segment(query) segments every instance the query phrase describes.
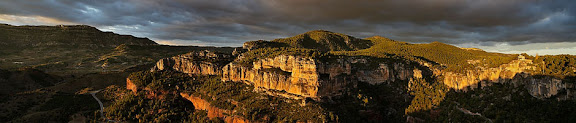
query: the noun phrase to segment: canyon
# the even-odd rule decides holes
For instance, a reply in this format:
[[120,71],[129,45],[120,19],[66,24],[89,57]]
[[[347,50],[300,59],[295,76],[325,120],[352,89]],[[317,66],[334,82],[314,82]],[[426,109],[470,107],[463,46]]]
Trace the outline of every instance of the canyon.
[[[363,122],[386,121],[394,122],[475,121],[468,119],[483,114],[479,121],[507,121],[508,116],[527,121],[555,121],[531,118],[540,115],[522,111],[527,107],[536,108],[550,114],[547,118],[560,114],[570,115],[571,106],[576,98],[573,76],[576,69],[573,56],[567,55],[533,57],[525,54],[504,54],[487,52],[477,49],[461,48],[438,42],[427,44],[411,44],[377,36],[363,39],[323,30],[310,31],[296,36],[268,41],[262,40],[245,42],[243,47],[216,47],[170,46],[159,45],[148,39],[103,32],[89,26],[22,26],[0,25],[0,31],[8,31],[16,33],[3,33],[0,39],[10,41],[0,44],[9,48],[0,50],[1,59],[0,66],[9,66],[0,70],[0,84],[6,86],[0,93],[7,101],[0,104],[11,109],[3,109],[1,121],[39,121],[43,118],[27,120],[35,114],[25,112],[46,112],[60,116],[57,121],[67,122],[70,111],[76,117],[95,120],[100,118],[81,114],[93,109],[87,106],[97,102],[85,92],[102,89],[100,93],[92,95],[102,100],[105,115],[112,120],[132,122],[177,121],[188,122],[192,121],[241,123],[250,122]],[[29,33],[45,33],[51,35],[25,36]],[[40,40],[45,38],[62,40]],[[455,121],[451,118],[464,118]]]
[[[494,83],[513,83],[516,85],[524,85],[527,90],[535,97],[540,98],[547,98],[556,95],[561,92],[565,92],[563,99],[575,99],[573,92],[574,88],[573,84],[564,82],[559,79],[551,77],[539,78],[533,77],[530,72],[536,70],[532,60],[521,58],[495,68],[478,67],[473,70],[467,70],[465,74],[440,70],[406,62],[388,60],[380,63],[368,62],[371,61],[382,61],[381,59],[368,57],[345,57],[326,60],[307,58],[301,56],[287,55],[281,55],[270,58],[263,58],[256,61],[249,65],[245,65],[232,61],[231,55],[216,54],[204,51],[197,53],[190,53],[160,60],[152,70],[153,71],[168,69],[190,74],[211,75],[217,75],[221,76],[223,82],[243,82],[250,85],[261,91],[271,90],[268,93],[297,99],[308,98],[318,99],[324,97],[337,96],[348,87],[353,87],[358,82],[366,82],[374,85],[379,84],[389,84],[396,81],[407,81],[413,78],[422,78],[422,71],[432,71],[435,77],[441,78],[440,81],[452,89],[465,91],[469,89],[481,88],[485,86],[489,86]],[[216,63],[203,61],[203,59],[217,59],[223,62]]]

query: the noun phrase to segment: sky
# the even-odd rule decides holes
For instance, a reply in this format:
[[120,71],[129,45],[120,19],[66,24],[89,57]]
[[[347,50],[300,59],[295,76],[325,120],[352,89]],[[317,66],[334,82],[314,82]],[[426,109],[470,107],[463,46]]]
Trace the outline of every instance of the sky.
[[15,25],[72,25],[79,24],[95,26],[100,30],[149,38],[161,44],[177,45],[224,46],[241,46],[243,42],[255,40],[269,40],[292,36],[309,31],[321,29],[346,34],[360,38],[364,38],[378,35],[401,41],[413,43],[426,43],[437,41],[463,47],[474,47],[493,52],[540,54],[569,54],[576,55],[576,1],[572,0],[1,0],[0,5],[0,22]]

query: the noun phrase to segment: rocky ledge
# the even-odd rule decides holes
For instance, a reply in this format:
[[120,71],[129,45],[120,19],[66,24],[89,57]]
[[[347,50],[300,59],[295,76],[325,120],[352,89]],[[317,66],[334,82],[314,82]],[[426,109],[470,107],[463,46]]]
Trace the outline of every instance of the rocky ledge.
[[223,67],[222,80],[225,81],[244,82],[262,90],[270,90],[274,92],[287,93],[283,95],[293,95],[289,98],[308,97],[315,99],[322,97],[328,97],[338,95],[349,86],[354,87],[358,81],[366,82],[373,84],[389,83],[399,80],[407,80],[413,77],[422,77],[422,72],[415,67],[406,63],[398,62],[383,62],[374,64],[371,60],[376,58],[350,57],[339,58],[323,61],[323,60],[290,55],[280,55],[273,58],[266,58],[253,62],[252,66],[244,66],[238,63],[233,62]]
[[200,51],[196,52],[192,52],[185,54],[159,60],[156,64],[150,71],[171,70],[175,70],[184,73],[190,74],[209,75],[218,75],[222,73],[222,67],[233,60],[232,55],[228,54],[209,51]]
[[466,91],[468,89],[482,88],[493,84],[494,83],[511,83],[516,86],[524,86],[532,96],[541,99],[556,96],[558,100],[576,99],[576,95],[574,93],[576,90],[571,82],[565,82],[560,79],[548,76],[543,76],[533,75],[536,68],[532,61],[533,60],[526,59],[519,57],[520,58],[507,64],[500,65],[499,67],[493,68],[488,68],[478,67],[474,70],[468,70],[465,74],[442,71],[436,70],[436,74],[443,77],[443,83],[453,89]]

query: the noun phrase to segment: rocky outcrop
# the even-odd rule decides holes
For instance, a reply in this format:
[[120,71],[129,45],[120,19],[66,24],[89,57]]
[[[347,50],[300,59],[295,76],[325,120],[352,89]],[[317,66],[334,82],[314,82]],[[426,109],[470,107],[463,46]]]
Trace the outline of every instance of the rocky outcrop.
[[328,61],[323,61],[315,59],[289,55],[280,55],[273,58],[260,59],[260,60],[253,62],[252,66],[244,66],[237,63],[233,62],[223,67],[222,81],[242,81],[253,85],[257,88],[265,90],[271,90],[289,93],[303,97],[319,98],[320,97],[337,95],[348,86],[354,86],[359,81],[363,81],[372,84],[377,84],[391,82],[399,80],[407,80],[413,76],[415,68],[400,62],[396,63],[371,63],[369,58],[355,57],[339,58]]
[[187,100],[191,102],[194,106],[195,111],[196,110],[203,110],[207,111],[207,117],[210,118],[219,118],[223,120],[227,123],[249,123],[249,120],[246,119],[240,116],[230,115],[231,114],[235,112],[232,110],[228,110],[219,108],[212,105],[207,101],[199,97],[186,93],[178,93],[175,91],[171,91],[171,92],[163,90],[152,90],[148,88],[144,87],[139,87],[135,84],[128,77],[126,81],[127,87],[125,87],[135,93],[139,91],[144,91],[145,93],[146,98],[151,99],[162,99],[166,97],[166,95],[177,95],[179,94],[182,98]]
[[532,60],[521,59],[517,60],[514,60],[510,63],[501,65],[495,68],[488,68],[478,67],[474,70],[468,70],[465,74],[449,72],[444,71],[436,74],[443,77],[443,82],[448,86],[455,89],[462,89],[471,86],[471,88],[477,88],[479,82],[481,86],[491,85],[489,84],[494,83],[498,83],[507,82],[511,80],[518,74],[534,70],[536,68],[532,64]]
[[452,88],[458,90],[474,89],[492,85],[494,83],[511,83],[518,87],[521,85],[534,97],[541,99],[548,98],[555,96],[559,99],[563,100],[568,99],[576,99],[576,96],[573,91],[575,91],[574,85],[571,83],[564,82],[560,79],[548,76],[536,77],[531,73],[536,69],[531,60],[525,59],[519,56],[519,59],[506,64],[501,65],[496,68],[485,68],[479,67],[475,70],[468,70],[465,75],[451,72],[440,72],[435,74],[442,76],[443,80],[443,83]]
[[576,91],[576,88],[574,88],[574,84],[569,82],[564,82],[563,80],[556,78],[548,76],[532,76],[528,74],[518,74],[512,81],[513,84],[517,86],[522,85],[525,87],[532,96],[541,99],[555,97],[560,100],[576,99],[576,94],[574,94],[574,91]]
[[138,86],[135,85],[130,78],[126,78],[126,88],[129,90],[133,91],[135,93],[139,90]]
[[228,54],[212,52],[210,51],[201,51],[197,52],[193,52],[168,58],[160,59],[152,69],[152,71],[169,70],[174,70],[189,74],[210,75],[217,75],[222,73],[221,69],[224,65],[233,60],[232,56]]
[[194,106],[196,110],[204,110],[208,112],[208,117],[210,118],[219,117],[221,118],[225,116],[224,113],[230,114],[231,112],[230,110],[226,110],[211,106],[209,102],[202,99],[203,98],[198,97],[185,93],[180,93],[181,96],[187,100],[193,103]]
[[221,118],[227,123],[246,123],[250,122],[246,119],[242,117],[238,116],[230,116],[226,114],[231,114],[234,112],[230,110],[221,109],[217,107],[213,106],[207,101],[201,98],[202,97],[197,97],[193,95],[185,93],[180,93],[180,97],[181,96],[185,99],[193,103],[195,110],[203,110],[207,111],[207,116],[210,118]]
[[175,93],[174,91],[160,90],[154,90],[150,88],[146,87],[140,87],[133,82],[130,78],[127,78],[126,81],[126,89],[130,90],[134,93],[141,91],[145,93],[146,98],[151,99],[163,99],[168,95],[174,95]]
[[291,93],[309,97],[317,97],[318,86],[320,85],[319,76],[314,59],[310,59],[291,56],[286,56],[282,55],[275,58],[265,59],[255,62],[252,67],[246,67],[234,62],[227,65],[223,68],[222,81],[248,81],[248,84],[252,84],[257,88],[269,89],[285,91]]

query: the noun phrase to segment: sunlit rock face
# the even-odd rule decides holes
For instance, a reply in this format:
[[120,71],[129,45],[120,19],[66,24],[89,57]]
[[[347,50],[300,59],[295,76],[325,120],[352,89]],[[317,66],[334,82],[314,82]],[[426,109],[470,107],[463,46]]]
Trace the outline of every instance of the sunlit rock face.
[[[486,81],[496,83],[500,83],[512,80],[516,75],[522,73],[535,70],[532,64],[532,60],[515,60],[510,63],[501,65],[495,68],[488,68],[478,67],[474,70],[469,70],[464,74],[449,72],[442,71],[439,75],[443,76],[443,82],[448,86],[455,89],[462,89],[471,86],[474,88],[478,85],[479,82]],[[480,84],[483,85],[485,84]]]
[[130,78],[126,78],[126,88],[129,90],[133,91],[135,93],[139,90],[138,86],[135,85]]
[[[273,90],[266,92],[275,95],[279,95],[291,98],[304,98],[308,97],[315,98],[334,96],[339,95],[348,88],[353,88],[357,82],[366,82],[372,84],[376,84],[389,83],[397,81],[405,81],[411,78],[421,78],[431,76],[437,76],[445,84],[451,88],[458,90],[465,90],[469,88],[481,88],[485,86],[489,86],[493,83],[500,83],[511,82],[523,85],[534,97],[541,98],[548,98],[562,93],[564,99],[574,98],[572,93],[573,85],[561,81],[563,80],[552,78],[534,78],[528,73],[535,70],[532,60],[524,59],[519,59],[495,68],[491,68],[477,67],[473,70],[469,70],[464,74],[438,70],[419,69],[413,65],[398,61],[386,62],[379,62],[372,60],[375,58],[357,57],[345,57],[327,60],[323,60],[291,55],[281,55],[271,58],[266,58],[258,60],[249,65],[242,65],[233,61],[232,55],[226,54],[221,54],[208,51],[199,51],[163,59],[158,61],[152,71],[169,70],[174,70],[189,74],[208,75],[222,75],[222,81],[244,82],[253,85],[257,90]],[[434,71],[434,75],[422,75],[425,70]]]
[[233,60],[232,56],[228,54],[218,53],[207,51],[200,51],[198,52],[193,52],[185,54],[159,60],[156,64],[152,69],[152,71],[169,70],[175,70],[181,72],[190,74],[209,75],[217,75],[223,73],[221,68],[229,62]]
[[544,77],[534,77],[531,72],[532,72],[536,69],[532,61],[527,59],[518,59],[506,64],[501,65],[495,68],[486,68],[478,67],[474,70],[469,70],[464,74],[455,73],[436,70],[438,75],[443,77],[443,83],[452,88],[458,90],[465,90],[469,88],[474,89],[492,85],[494,83],[506,83],[510,82],[517,86],[524,86],[532,96],[540,99],[549,98],[555,96],[559,99],[563,100],[568,99],[576,99],[576,95],[574,93],[574,85],[569,82],[564,82],[560,79],[548,76]]
[[[376,63],[375,67],[365,67],[370,65],[369,59],[365,58],[350,57],[346,58],[340,58],[328,61],[322,61],[318,59],[306,58],[298,56],[286,55],[281,55],[276,57],[263,59],[253,62],[252,66],[243,66],[237,63],[233,62],[223,67],[222,80],[226,81],[245,82],[253,85],[257,88],[275,90],[305,97],[317,98],[327,96],[333,96],[338,95],[349,86],[353,87],[359,81],[367,82],[371,84],[377,84],[393,82],[399,80],[407,80],[414,76],[415,71],[420,71],[411,66],[401,63]],[[417,76],[423,76],[419,72]]]
[[243,117],[234,115],[229,115],[235,113],[235,110],[230,110],[222,109],[212,105],[207,101],[199,97],[186,93],[180,93],[180,96],[185,99],[189,101],[194,105],[194,109],[197,110],[203,110],[207,111],[207,117],[210,118],[221,118],[227,123],[248,123],[251,122],[247,119]]

